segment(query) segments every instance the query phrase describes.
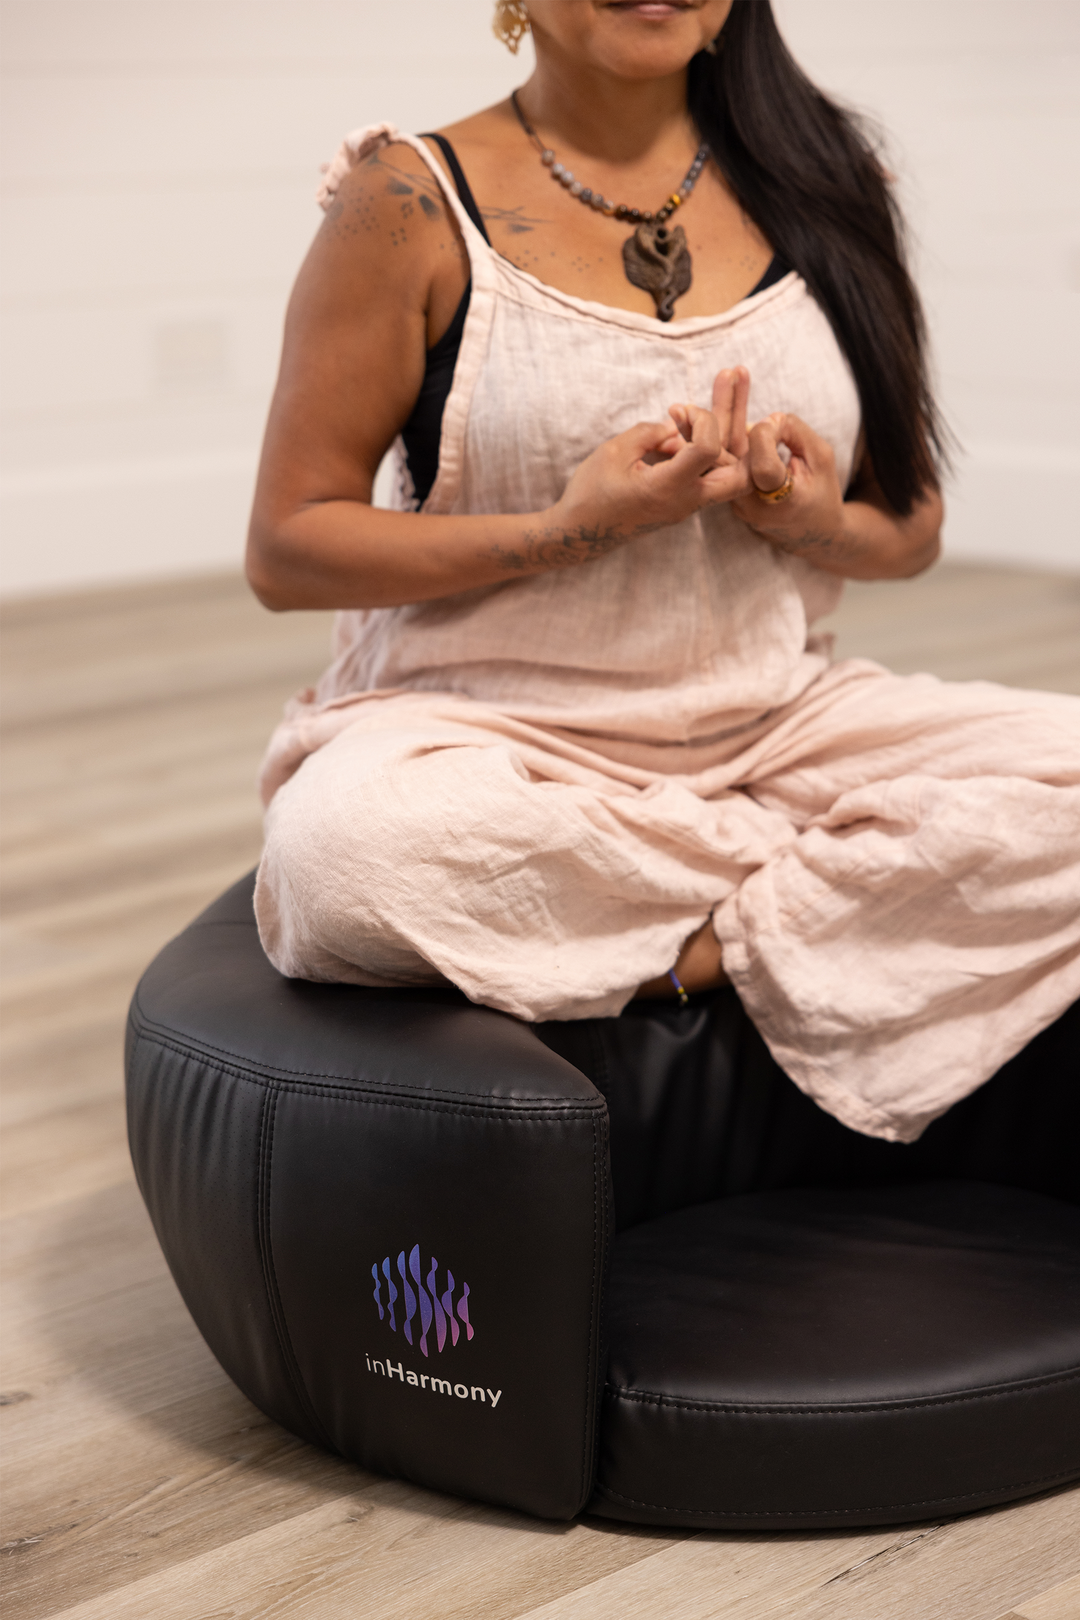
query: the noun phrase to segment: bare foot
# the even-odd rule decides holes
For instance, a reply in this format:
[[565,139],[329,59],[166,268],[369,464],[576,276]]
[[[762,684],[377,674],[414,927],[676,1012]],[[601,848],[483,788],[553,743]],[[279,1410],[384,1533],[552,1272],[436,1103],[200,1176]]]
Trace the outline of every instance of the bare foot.
[[[685,942],[674,965],[674,973],[688,992],[714,988],[729,982],[722,965],[722,951],[711,925],[709,920]],[[633,999],[676,998],[677,991],[669,976],[665,974],[640,985]]]

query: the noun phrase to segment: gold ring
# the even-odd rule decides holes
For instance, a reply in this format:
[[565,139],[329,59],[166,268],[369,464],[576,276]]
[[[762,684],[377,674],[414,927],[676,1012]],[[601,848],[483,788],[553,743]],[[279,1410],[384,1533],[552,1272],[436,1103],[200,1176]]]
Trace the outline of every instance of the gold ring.
[[755,486],[758,497],[764,501],[774,504],[784,501],[791,495],[794,484],[793,476],[789,468],[783,483],[775,489],[766,491]]

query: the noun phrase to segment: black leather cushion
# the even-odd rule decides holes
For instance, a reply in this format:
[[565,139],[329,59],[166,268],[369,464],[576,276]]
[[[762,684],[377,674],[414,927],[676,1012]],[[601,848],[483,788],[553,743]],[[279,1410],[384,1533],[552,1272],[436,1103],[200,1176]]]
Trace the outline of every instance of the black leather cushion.
[[573,1517],[592,1491],[601,1373],[600,1321],[608,1231],[607,1110],[587,1078],[537,1041],[527,1026],[451,993],[374,991],[285,980],[272,968],[258,944],[249,876],[161,951],[138,986],[130,1014],[127,1065],[129,1139],[141,1191],[184,1301],[225,1369],[256,1404],[294,1431],[380,1472],[551,1518]]
[[777,1064],[731,987],[694,998],[685,1009],[672,1002],[632,1002],[619,1018],[536,1025],[537,1036],[588,1076],[604,1097],[609,1111],[616,1222],[621,1229],[679,1208],[737,1194],[795,1187],[858,1187],[935,1179],[977,1180],[1026,1189],[1080,1205],[1080,1004],[1076,1003],[1003,1066],[995,1076],[932,1123],[914,1144],[895,1144],[850,1130],[804,1095]]
[[[241,1389],[293,1431],[382,1472],[555,1519],[573,1516],[593,1492],[602,1382],[602,1318],[606,1308],[611,1351],[595,1512],[644,1522],[767,1528],[891,1522],[1006,1500],[1080,1471],[1075,1365],[1080,1307],[1078,1210],[1033,1194],[1076,1200],[1077,1007],[909,1148],[858,1137],[815,1108],[778,1069],[731,990],[674,1003],[635,1003],[618,1019],[529,1027],[450,991],[380,992],[283,980],[263,956],[255,928],[249,875],[164,949],[145,974],[132,1004],[127,1061],[130,1140],[140,1186],[174,1276],[207,1341]],[[619,1225],[611,1290],[608,1121]],[[438,1321],[445,1288],[455,1316]]]
[[595,1512],[615,1518],[697,1527],[760,1528],[877,1524],[963,1511],[1035,1491],[1080,1473],[1080,1211],[1054,1200],[979,1183],[942,1182],[884,1188],[790,1191],[734,1197],[647,1222],[617,1237],[608,1298],[609,1362]]

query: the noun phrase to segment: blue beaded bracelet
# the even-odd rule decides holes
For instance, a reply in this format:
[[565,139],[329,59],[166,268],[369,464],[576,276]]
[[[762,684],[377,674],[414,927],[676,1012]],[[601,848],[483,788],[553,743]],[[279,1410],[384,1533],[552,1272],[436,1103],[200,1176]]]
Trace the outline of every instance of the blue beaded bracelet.
[[672,982],[675,988],[681,1004],[685,1006],[689,1001],[688,993],[676,974],[674,970],[669,970],[668,975]]

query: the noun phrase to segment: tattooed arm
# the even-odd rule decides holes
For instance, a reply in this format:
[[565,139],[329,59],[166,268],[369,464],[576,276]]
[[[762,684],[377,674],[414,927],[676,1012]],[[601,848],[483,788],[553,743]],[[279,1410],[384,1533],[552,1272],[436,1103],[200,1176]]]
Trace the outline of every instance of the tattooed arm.
[[[680,436],[671,422],[640,425],[601,446],[581,465],[558,504],[542,513],[448,517],[383,511],[369,504],[378,464],[410,414],[423,379],[426,349],[447,329],[470,274],[465,249],[436,182],[414,149],[397,144],[384,148],[346,175],[298,278],[288,312],[281,369],[266,434],[248,542],[247,575],[258,597],[271,609],[375,607],[422,601],[529,574],[586,564],[641,533],[677,521],[705,504],[729,499],[746,487],[745,467],[722,446],[723,429],[711,412],[693,410]],[[498,225],[524,233],[530,222],[516,217]],[[725,386],[734,399],[734,373]]]
[[[750,434],[749,465],[754,486],[766,490],[781,486],[790,467],[794,487],[788,500],[772,505],[750,493],[734,502],[734,511],[760,536],[782,550],[802,557],[825,571],[850,578],[867,580],[910,577],[929,567],[939,555],[943,505],[938,491],[926,489],[909,514],[903,517],[890,506],[877,481],[868,454],[860,452],[857,473],[845,500],[838,481],[832,447],[796,416],[779,413],[754,425]],[[781,443],[791,452],[787,467],[778,454]]]
[[298,277],[287,314],[281,368],[269,415],[248,540],[247,575],[258,597],[272,609],[382,606],[437,596],[492,578],[476,565],[484,544],[520,539],[522,520],[434,518],[380,511],[369,504],[379,463],[410,414],[423,380],[426,351],[447,328],[468,281],[469,267],[463,243],[431,173],[413,148],[395,144],[378,151],[344,177]]
[[565,522],[551,514],[446,518],[384,511],[370,506],[374,477],[381,459],[412,411],[423,377],[426,351],[447,328],[469,278],[465,247],[434,178],[414,149],[396,144],[382,149],[345,176],[300,273],[288,310],[281,368],[264,444],[248,542],[247,574],[260,600],[273,609],[383,606],[428,599],[521,574],[581,562],[626,538],[610,523],[599,525],[586,514]]

